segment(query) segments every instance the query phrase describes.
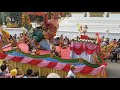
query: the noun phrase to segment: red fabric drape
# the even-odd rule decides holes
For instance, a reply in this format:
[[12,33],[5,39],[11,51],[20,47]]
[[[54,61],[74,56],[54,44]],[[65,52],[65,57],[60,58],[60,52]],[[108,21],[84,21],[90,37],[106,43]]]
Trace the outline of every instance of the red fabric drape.
[[100,65],[103,65],[107,66],[107,62],[105,62]]
[[70,47],[70,50],[72,50],[78,55],[79,55],[84,51],[83,47],[83,43],[79,48],[74,47]]
[[33,60],[29,62],[29,64],[34,65],[36,65],[40,63],[41,62],[43,61],[41,60],[33,59]]
[[85,52],[88,54],[94,54],[92,53],[96,52],[96,48],[92,50],[87,47],[85,47]]
[[84,74],[88,74],[93,71],[94,68],[87,66],[85,66],[83,70],[79,71]]
[[86,35],[81,35],[82,36],[79,38],[84,39],[88,40],[88,36]]
[[73,51],[78,55],[80,55],[84,50],[82,46],[78,49],[74,48],[73,47]]
[[[69,48],[71,49],[69,50],[73,50],[77,55],[79,55],[84,51],[88,54],[93,54],[94,52],[98,53],[100,49],[99,50],[100,47],[98,45],[90,44],[87,43],[83,45],[83,42],[81,46],[79,45],[77,44],[79,43],[75,44]],[[79,44],[81,44],[80,42]]]
[[57,64],[57,62],[50,62],[47,67],[50,68],[52,68],[56,66]]
[[24,57],[18,57],[16,56],[11,59],[12,60],[16,62],[20,62],[23,58]]
[[68,64],[63,68],[63,70],[68,72],[70,70],[70,66],[72,65]]
[[2,53],[0,53],[0,59],[4,59],[7,55]]
[[[83,74],[89,74],[94,70],[96,69],[89,66],[85,66],[85,67],[80,70],[82,71],[78,71],[77,68],[78,70],[77,66],[76,68],[77,71]],[[38,65],[39,64],[44,60],[32,59],[34,60],[30,60],[29,64],[34,65]],[[45,66],[44,67],[52,68],[57,67],[55,66],[59,63],[57,62],[47,62],[49,63]],[[65,66],[64,64],[60,70],[63,70],[68,72],[70,69],[71,64],[65,64]],[[21,62],[21,59],[22,61],[24,57],[21,57],[15,56],[11,59],[9,59],[15,62]],[[0,57],[2,57],[3,59],[1,60],[5,59],[6,55],[7,54],[0,53]],[[107,66],[107,64],[105,61],[104,63],[100,64],[103,65]],[[100,67],[99,69],[101,69]],[[3,57],[4,57],[5,58],[3,58]],[[43,64],[44,64],[44,63],[43,62]],[[59,66],[59,65],[58,64],[58,66]],[[63,67],[64,66],[66,67]],[[102,66],[102,68],[103,68],[103,67]]]

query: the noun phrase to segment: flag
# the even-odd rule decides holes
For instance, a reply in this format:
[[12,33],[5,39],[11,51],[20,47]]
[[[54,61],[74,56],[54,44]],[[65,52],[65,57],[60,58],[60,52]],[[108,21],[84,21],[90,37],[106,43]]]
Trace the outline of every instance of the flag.
[[78,31],[82,31],[82,25],[78,24],[77,25]]

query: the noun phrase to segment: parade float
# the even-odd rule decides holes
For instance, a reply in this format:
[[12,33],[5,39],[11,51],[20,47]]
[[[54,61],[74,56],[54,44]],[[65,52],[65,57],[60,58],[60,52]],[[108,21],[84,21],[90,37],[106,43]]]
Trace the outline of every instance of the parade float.
[[[7,60],[13,68],[17,68],[16,67],[20,68],[25,72],[29,67],[29,69],[33,69],[35,71],[39,71],[40,76],[46,76],[50,73],[56,73],[61,76],[60,77],[64,78],[66,77],[71,65],[74,65],[75,67],[75,71],[74,71],[77,78],[108,78],[106,68],[107,64],[104,59],[106,58],[102,56],[105,54],[103,53],[101,53],[99,41],[90,40],[80,39],[76,38],[78,39],[74,39],[70,46],[66,49],[59,48],[59,46],[55,48],[59,49],[61,52],[61,57],[59,57],[53,54],[48,50],[40,50],[40,55],[32,55],[28,53],[28,48],[27,44],[23,43],[20,43],[17,47],[17,48],[12,50],[12,47],[10,46],[6,48],[4,47],[0,53],[0,61]],[[39,44],[42,40],[46,40],[48,41],[55,36],[56,33],[59,26],[55,17],[54,19],[52,19],[45,23],[47,23],[48,24],[47,31],[43,33],[42,31],[37,34],[34,34],[36,40]],[[40,34],[42,34],[44,37],[45,38],[41,37],[43,39],[39,40],[37,39]],[[107,54],[108,50],[108,48],[106,51]],[[53,32],[55,33],[50,33]],[[31,14],[30,12],[29,14]],[[46,14],[45,12],[44,14]],[[69,57],[66,57],[67,56]]]

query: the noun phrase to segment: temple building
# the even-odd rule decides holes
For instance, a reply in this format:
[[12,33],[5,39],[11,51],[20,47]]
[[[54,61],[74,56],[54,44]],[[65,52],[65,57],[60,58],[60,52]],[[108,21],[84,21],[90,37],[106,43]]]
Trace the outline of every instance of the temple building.
[[[104,36],[108,37],[112,39],[115,38],[119,39],[120,35],[120,12],[71,12],[71,17],[65,18],[60,24],[60,26],[58,30],[58,34],[57,32],[58,35],[64,32],[66,36],[71,37],[75,35],[76,35],[80,34],[77,32],[79,32],[77,26],[77,24],[82,25],[84,28],[84,25],[87,25],[88,26],[87,33],[90,36],[94,37],[96,32],[100,33],[101,38],[103,36]],[[109,33],[107,36],[106,33]]]

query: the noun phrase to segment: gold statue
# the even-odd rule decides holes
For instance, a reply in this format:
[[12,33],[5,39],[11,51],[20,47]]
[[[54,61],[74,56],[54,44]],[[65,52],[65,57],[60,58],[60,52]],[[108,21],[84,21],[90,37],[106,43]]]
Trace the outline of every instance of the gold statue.
[[10,21],[11,21],[11,19],[8,15],[6,19],[7,23],[7,27],[10,28],[12,27],[12,25]]

